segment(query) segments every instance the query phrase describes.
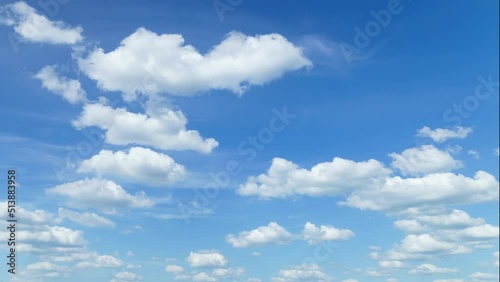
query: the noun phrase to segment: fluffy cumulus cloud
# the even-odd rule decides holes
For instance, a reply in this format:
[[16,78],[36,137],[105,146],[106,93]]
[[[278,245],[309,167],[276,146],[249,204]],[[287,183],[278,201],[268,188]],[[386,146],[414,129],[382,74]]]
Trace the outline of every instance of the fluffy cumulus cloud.
[[44,66],[34,77],[42,82],[42,86],[49,91],[61,96],[66,100],[72,104],[76,104],[87,100],[85,91],[81,87],[81,85],[79,81],[71,79],[64,77],[60,77],[56,71],[56,66]]
[[422,137],[431,138],[434,142],[441,143],[446,141],[450,139],[463,139],[467,137],[473,131],[472,128],[468,127],[456,126],[449,129],[436,128],[434,130],[426,126],[418,130],[417,136]]
[[472,204],[477,203],[498,200],[499,194],[499,184],[495,177],[483,171],[479,171],[471,178],[459,174],[447,173],[439,173],[426,175],[422,177],[412,178],[407,178],[395,177],[387,178],[384,184],[374,189],[366,189],[353,192],[343,204],[361,209],[380,210],[397,210],[428,205],[436,206]]
[[60,226],[47,226],[41,226],[33,230],[27,230],[23,229],[17,231],[17,237],[19,241],[28,244],[38,244],[42,243],[47,244],[57,245],[70,247],[71,246],[83,246],[86,244],[86,240],[84,239],[83,232],[79,230],[74,230],[66,227]]
[[130,194],[119,185],[109,180],[98,178],[92,178],[63,184],[47,189],[46,192],[49,195],[55,195],[67,197],[70,205],[83,208],[95,208],[107,213],[116,213],[118,209],[137,208],[149,208],[153,206],[154,202],[146,196],[144,192],[140,192],[135,195]]
[[167,265],[165,269],[166,272],[173,273],[180,273],[184,272],[184,268],[178,265]]
[[190,265],[192,267],[222,267],[226,266],[228,262],[224,255],[216,251],[212,250],[208,251],[209,250],[204,250],[196,252],[190,252],[190,254],[186,260]]
[[471,253],[470,249],[458,243],[450,242],[444,241],[446,240],[436,239],[433,235],[427,234],[416,235],[412,234],[406,236],[399,245],[396,246],[384,254],[379,254],[377,251],[371,254],[372,258],[384,260],[406,260],[427,258],[430,256],[438,256]]
[[170,185],[175,183],[185,177],[186,173],[184,166],[178,164],[166,154],[161,154],[146,148],[134,147],[124,151],[113,152],[108,150],[103,150],[89,159],[82,162],[77,170],[79,173],[94,173],[100,176],[107,176],[122,179],[129,179],[133,181],[137,181],[157,186],[162,185]]
[[[413,209],[402,214],[409,219],[399,220],[394,223],[395,226],[409,234],[400,243],[394,246],[386,252],[382,253],[377,250],[371,253],[372,259],[378,260],[379,264],[384,261],[427,259],[438,256],[445,256],[469,253],[479,248],[488,248],[493,247],[500,235],[499,227],[488,224],[481,218],[473,218],[463,211],[454,209],[433,209],[423,208],[421,209]],[[410,271],[411,274],[423,274],[457,272],[452,269],[441,268],[428,264],[423,264]]]
[[[53,214],[44,210],[38,209],[33,211],[26,209],[21,206],[17,205],[17,211],[16,215],[19,221],[27,224],[32,226],[39,225],[46,225],[54,222],[54,218]],[[0,219],[8,220],[8,202],[3,200],[0,204]]]
[[115,223],[105,218],[94,213],[85,212],[81,213],[63,208],[59,208],[58,211],[59,219],[62,220],[67,219],[85,227],[114,227]]
[[124,264],[123,263],[120,259],[110,255],[99,255],[94,253],[89,256],[88,256],[86,260],[81,261],[76,264],[77,269],[78,268],[116,268],[120,267]]
[[332,281],[331,277],[323,272],[317,264],[304,264],[300,265],[294,266],[288,269],[284,269],[279,271],[279,277],[274,277],[270,280],[274,282],[299,281]]
[[[484,226],[485,221],[481,218],[473,218],[464,211],[455,209],[450,210],[444,209],[445,210],[428,211],[424,214],[418,213],[411,215],[411,219],[398,220],[394,222],[394,226],[407,233],[422,233],[434,230],[450,230],[450,233],[457,235],[457,230],[468,230],[468,228]],[[470,234],[470,231],[465,232]]]
[[309,243],[307,244],[313,245],[317,244],[322,241],[341,240],[346,240],[354,236],[354,232],[348,229],[340,229],[330,226],[322,225],[318,227],[314,224],[307,222],[304,227],[303,234],[303,238]]
[[278,224],[274,222],[270,222],[267,226],[262,226],[257,228],[250,231],[245,231],[241,232],[237,235],[230,234],[226,236],[226,241],[234,247],[238,248],[245,247],[249,247],[258,245],[273,244],[284,244],[288,243],[292,240],[293,236],[286,230]]
[[458,268],[451,268],[439,267],[432,264],[422,264],[409,271],[410,274],[436,274],[449,273],[453,273],[458,272]]
[[313,65],[308,59],[303,56],[302,50],[292,44],[279,34],[262,35],[253,37],[234,32],[229,34],[220,44],[213,47],[206,54],[202,54],[192,46],[185,44],[182,35],[176,34],[165,34],[159,35],[144,28],[140,28],[123,40],[118,48],[107,53],[102,49],[96,49],[85,58],[80,58],[78,62],[80,69],[88,76],[97,82],[101,89],[111,91],[120,91],[126,94],[124,98],[133,99],[137,93],[153,94],[162,92],[177,95],[190,95],[212,89],[225,89],[241,95],[250,85],[262,85],[280,77],[286,72],[296,70]]
[[409,174],[412,175],[418,175],[441,172],[447,172],[461,167],[462,163],[454,159],[449,152],[440,150],[431,145],[424,145],[417,148],[412,148],[404,150],[401,154],[393,153],[389,155],[393,160],[391,165],[400,171],[405,175]]
[[44,16],[39,14],[36,10],[24,2],[22,1],[17,2],[0,7],[0,24],[12,26],[17,35],[27,41],[37,43],[60,44],[67,44],[71,45],[77,43],[83,39],[81,34],[83,30],[81,27],[70,27],[59,21],[51,21]]
[[383,164],[375,160],[371,160],[363,162],[356,162],[339,158],[335,158],[330,162],[321,163],[316,165],[309,170],[301,168],[292,162],[281,158],[274,158],[270,167],[266,174],[262,174],[256,177],[250,177],[245,184],[240,186],[238,192],[240,195],[249,196],[255,195],[264,198],[281,198],[304,195],[310,196],[341,195],[356,189],[363,188],[374,187],[389,174],[389,170],[385,168]]
[[120,272],[116,273],[111,281],[112,282],[132,282],[141,281],[143,280],[142,276],[138,275],[134,273],[125,271],[126,272]]
[[139,144],[165,150],[193,150],[204,153],[208,153],[219,144],[217,141],[211,138],[207,139],[202,138],[198,131],[186,129],[187,120],[181,111],[175,111],[165,108],[162,110],[144,114],[128,112],[125,108],[114,109],[108,106],[101,104],[86,104],[79,118],[71,123],[78,129],[95,126],[105,131],[105,141],[109,144],[118,145]]

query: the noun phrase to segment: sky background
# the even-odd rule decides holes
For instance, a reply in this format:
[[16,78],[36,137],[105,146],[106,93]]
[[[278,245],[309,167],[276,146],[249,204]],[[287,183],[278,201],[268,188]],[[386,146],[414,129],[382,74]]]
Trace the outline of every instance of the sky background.
[[[498,281],[499,237],[499,141],[498,1],[292,1],[217,0],[213,1],[77,1],[0,1],[0,81],[3,93],[0,108],[0,170],[16,169],[17,209],[16,275],[10,275],[4,262],[0,281],[411,281]],[[0,218],[7,220],[7,183],[0,201]],[[6,262],[8,233],[2,227],[2,256]]]

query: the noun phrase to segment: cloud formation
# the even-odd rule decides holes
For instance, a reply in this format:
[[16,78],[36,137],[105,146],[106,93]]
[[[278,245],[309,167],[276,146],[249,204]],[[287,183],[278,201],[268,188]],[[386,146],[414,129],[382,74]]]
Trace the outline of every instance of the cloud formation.
[[217,141],[211,138],[207,139],[202,138],[198,131],[186,129],[187,120],[181,111],[175,111],[165,108],[163,110],[152,113],[141,114],[129,112],[123,108],[114,109],[109,106],[98,104],[86,104],[80,116],[71,123],[78,129],[95,126],[105,131],[105,142],[109,144],[118,145],[126,145],[133,144],[149,146],[164,150],[194,150],[203,153],[209,153],[218,145]]
[[71,104],[76,104],[87,100],[85,91],[81,87],[81,85],[79,81],[66,78],[67,77],[59,77],[56,71],[56,66],[45,66],[33,77],[38,79],[42,82],[42,86],[49,91],[61,96]]
[[241,95],[252,85],[262,85],[280,77],[286,72],[300,69],[312,65],[310,61],[302,55],[302,50],[292,44],[279,34],[273,34],[250,36],[235,32],[229,33],[221,43],[211,48],[206,54],[202,54],[191,45],[186,45],[182,36],[178,34],[157,34],[144,28],[140,28],[120,42],[120,46],[114,50],[107,52],[100,48],[93,51],[87,57],[78,59],[79,67],[87,76],[96,81],[100,88],[107,91],[120,91],[124,93],[126,99],[134,99],[137,93],[149,94],[166,93],[174,95],[191,95],[213,89],[225,89]]
[[17,2],[0,7],[0,24],[12,26],[15,32],[22,38],[27,41],[35,43],[61,44],[72,45],[84,40],[81,34],[83,30],[81,27],[70,27],[60,21],[52,21],[41,15],[33,8],[23,1]]
[[83,161],[78,168],[76,172],[85,173],[94,173],[100,176],[114,177],[118,179],[126,179],[145,183],[156,186],[167,186],[175,183],[186,177],[186,170],[183,166],[178,164],[171,158],[165,154],[158,153],[146,148],[137,147],[133,147],[125,151],[120,151],[114,152],[107,150],[101,150],[98,154],[93,156],[89,159]]

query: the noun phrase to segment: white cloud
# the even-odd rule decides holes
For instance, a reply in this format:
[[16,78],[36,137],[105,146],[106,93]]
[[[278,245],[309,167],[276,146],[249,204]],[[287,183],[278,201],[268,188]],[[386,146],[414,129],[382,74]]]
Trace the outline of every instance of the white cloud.
[[148,198],[143,191],[133,195],[128,193],[119,185],[111,181],[99,178],[93,178],[62,184],[46,190],[47,195],[58,195],[67,197],[72,205],[87,207],[92,207],[107,213],[116,213],[117,209],[134,208],[148,208],[154,206],[154,201]]
[[433,215],[417,215],[416,218],[419,221],[425,224],[430,225],[434,227],[440,227],[455,228],[468,227],[483,224],[485,219],[479,218],[473,218],[465,212],[461,210],[456,209],[452,209],[450,212],[446,212],[441,214]]
[[366,189],[353,192],[343,204],[361,209],[378,210],[399,210],[414,207],[433,205],[435,206],[456,205],[473,204],[483,202],[498,200],[499,194],[499,184],[495,177],[483,171],[477,171],[473,179],[459,174],[447,173],[430,174],[417,178],[405,178],[397,177],[387,178],[384,184],[374,189]]
[[443,268],[430,264],[422,264],[409,271],[410,274],[434,274],[453,273],[458,272],[458,269],[454,268]]
[[304,264],[300,265],[294,266],[289,269],[280,270],[279,272],[280,276],[272,278],[271,281],[275,282],[296,281],[332,281],[332,278],[323,272],[321,271],[320,267],[316,264]]
[[223,267],[227,265],[227,259],[220,253],[216,251],[207,251],[201,250],[203,251],[194,252],[190,252],[190,254],[186,260],[190,263],[191,267]]
[[417,148],[412,148],[404,150],[401,154],[394,153],[388,154],[393,160],[391,166],[399,170],[405,175],[409,174],[412,175],[417,175],[441,172],[447,172],[462,167],[462,163],[454,159],[449,152],[440,150],[431,145],[424,145]]
[[[34,211],[28,210],[18,205],[16,211],[17,211],[16,216],[19,221],[31,225],[43,225],[52,223],[54,220],[53,214],[43,210],[38,209]],[[8,212],[7,205],[8,207],[7,201],[2,201],[0,204],[0,219],[8,220]]]
[[498,252],[494,252],[493,255],[495,258],[495,260],[493,264],[498,267],[500,266],[499,257],[500,257],[500,253],[497,251]]
[[400,261],[396,260],[389,260],[385,261],[379,261],[378,263],[381,268],[396,269],[402,268],[406,267],[406,264]]
[[495,226],[488,224],[482,224],[478,225],[469,227],[459,230],[443,230],[435,233],[444,238],[448,240],[463,242],[469,242],[486,241],[498,238],[500,234],[499,226]]
[[123,180],[123,178],[147,183],[155,186],[164,185],[170,185],[175,183],[184,178],[186,174],[184,166],[178,164],[171,158],[165,154],[158,153],[146,148],[134,147],[126,151],[120,151],[114,152],[107,150],[103,150],[89,159],[82,162],[76,172],[85,173],[92,172],[104,176],[112,176]]
[[271,244],[284,244],[289,243],[292,239],[292,235],[282,227],[275,222],[271,222],[266,226],[262,226],[257,228],[250,231],[245,231],[241,232],[237,235],[230,234],[226,236],[226,241],[234,247],[238,248],[243,247],[249,247],[258,245]]
[[67,77],[59,77],[56,71],[55,66],[45,66],[33,77],[40,80],[41,80],[43,88],[61,96],[66,100],[72,104],[76,104],[80,102],[84,102],[87,100],[85,91],[81,87],[80,81],[66,78]]
[[112,278],[111,282],[130,282],[141,281],[143,280],[142,276],[138,275],[134,273],[128,272],[120,272],[115,274],[113,280]]
[[472,128],[468,127],[456,126],[450,129],[437,128],[433,130],[426,126],[418,130],[417,136],[422,137],[427,137],[438,143],[441,143],[453,138],[462,139],[466,138],[473,131]]
[[165,269],[166,272],[177,274],[178,273],[184,272],[184,270],[181,266],[175,265],[167,265]]
[[364,162],[356,162],[339,158],[334,158],[332,162],[328,162],[317,164],[309,170],[300,168],[295,164],[282,158],[274,158],[270,167],[266,174],[262,174],[256,177],[250,177],[247,182],[239,187],[238,194],[246,196],[256,195],[263,198],[283,198],[293,196],[306,195],[310,196],[341,195],[356,189],[372,187],[385,177],[390,171],[383,166],[383,164],[375,160],[371,160]]
[[103,49],[96,49],[86,58],[80,58],[78,62],[80,68],[87,76],[96,81],[103,90],[124,92],[126,99],[133,99],[136,93],[154,94],[159,93],[167,93],[175,95],[191,95],[212,89],[226,89],[241,95],[250,85],[262,85],[280,77],[287,71],[293,71],[305,67],[312,66],[311,62],[302,55],[302,51],[289,42],[282,36],[278,34],[261,35],[254,37],[234,32],[229,34],[219,45],[215,46],[206,54],[200,54],[192,45],[184,45],[184,38],[178,34],[165,34],[159,35],[144,28],[140,28],[123,40],[118,48],[106,54]]
[[480,218],[472,218],[464,211],[455,209],[449,210],[445,209],[441,211],[432,212],[428,211],[426,212],[432,214],[420,214],[412,215],[413,219],[409,219],[399,220],[394,223],[395,227],[408,233],[422,233],[431,230],[437,230],[444,229],[451,230],[450,233],[457,234],[457,229],[463,229],[463,228],[476,226],[484,224],[484,219]]
[[54,264],[50,262],[45,261],[42,261],[27,265],[26,268],[28,270],[33,270],[52,271],[60,271],[65,269],[65,267]]
[[114,109],[108,106],[100,104],[88,104],[84,106],[83,111],[78,119],[72,122],[73,126],[79,129],[86,127],[96,126],[106,131],[105,136],[105,141],[110,144],[117,145],[121,145],[136,144],[150,146],[165,150],[193,150],[204,153],[208,153],[219,144],[213,138],[203,139],[197,130],[186,130],[187,118],[179,111],[173,111],[166,108],[160,111],[150,112],[146,114],[128,112],[125,108]]
[[438,253],[442,252],[459,254],[468,252],[468,250],[462,246],[457,244],[452,243],[438,240],[434,238],[428,234],[423,234],[419,235],[409,235],[404,238],[400,246],[400,250],[405,252],[412,253]]
[[360,282],[358,280],[354,279],[349,279],[345,280],[340,281],[342,282]]
[[433,280],[433,282],[464,282],[464,280],[462,279],[440,279],[436,280]]
[[83,236],[83,232],[79,230],[75,230],[68,228],[60,226],[52,226],[44,225],[46,226],[41,226],[34,230],[24,230],[26,229],[17,230],[17,237],[20,242],[26,243],[33,242],[55,244],[63,246],[82,246],[86,244],[86,242]]
[[209,275],[209,274],[205,272],[201,272],[196,274],[192,277],[192,281],[201,282],[210,282],[217,281],[217,279],[216,278]]
[[240,268],[218,268],[213,270],[212,273],[213,276],[220,279],[225,279],[239,277],[244,275],[245,273],[244,269],[239,267]]
[[494,149],[494,153],[496,156],[500,156],[500,148],[496,147],[498,148]]
[[394,260],[401,260],[428,259],[432,257],[453,255],[469,253],[472,251],[465,246],[458,243],[442,240],[435,238],[433,234],[426,234],[428,233],[416,235],[412,234],[405,237],[400,244],[395,245],[393,248],[384,253],[372,252],[370,255],[373,259],[381,261]]
[[473,282],[478,281],[478,282],[485,281],[499,281],[499,275],[497,274],[489,273],[477,272],[470,275],[469,276],[472,280]]
[[474,150],[470,150],[466,153],[472,156],[473,158],[478,159],[479,159],[479,152],[478,152]]
[[87,260],[76,263],[76,267],[81,268],[114,268],[121,267],[123,263],[120,259],[110,255],[102,255],[92,254]]
[[87,227],[114,227],[115,223],[107,219],[94,213],[84,212],[86,213],[81,213],[69,210],[63,208],[59,208],[58,211],[59,217],[61,220],[68,219],[80,225]]
[[341,240],[346,240],[354,236],[354,234],[351,230],[347,229],[338,229],[334,227],[322,225],[319,227],[309,222],[307,222],[304,227],[303,234],[303,238],[311,245],[316,245],[322,241]]
[[83,38],[81,34],[83,30],[81,27],[72,28],[59,21],[51,21],[44,16],[37,13],[37,11],[23,1],[17,2],[0,7],[0,24],[11,26],[13,26],[15,32],[24,39],[30,42],[56,44],[74,44],[82,40]]

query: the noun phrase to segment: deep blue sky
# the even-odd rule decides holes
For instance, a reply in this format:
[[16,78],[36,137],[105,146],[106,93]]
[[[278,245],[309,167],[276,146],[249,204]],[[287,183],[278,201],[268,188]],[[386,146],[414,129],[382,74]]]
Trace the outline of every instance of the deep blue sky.
[[[19,2],[1,1],[0,32],[2,102],[0,106],[0,146],[2,171],[15,167],[19,178],[18,199],[20,222],[41,241],[19,231],[19,241],[30,246],[19,249],[18,273],[10,281],[171,281],[175,278],[196,281],[498,281],[498,140],[499,136],[498,63],[498,1],[298,1],[91,1],[60,3],[56,14],[49,13],[36,1],[25,1],[27,14],[40,16],[59,29],[40,40],[48,29],[20,34],[18,26],[30,23],[16,8]],[[89,141],[74,123],[89,105],[103,105],[97,97],[107,97],[110,111],[120,108],[131,116],[145,115],[154,120],[150,105],[166,111],[177,110],[185,116],[188,130],[196,130],[203,139],[213,138],[219,143],[206,154],[195,149],[165,148],[170,139],[154,143],[128,142],[124,139],[156,138],[171,131],[127,123],[117,144],[104,135],[113,122],[110,114],[95,122],[104,124],[89,150],[78,154],[79,146]],[[180,72],[190,67],[188,59],[167,57],[178,49],[154,49],[161,39],[137,41],[141,50],[114,61],[110,55],[125,38],[137,33],[140,27],[159,36],[177,33],[207,61],[215,47],[233,37],[235,31],[255,40],[254,50],[267,51],[262,38],[274,33],[286,39],[257,64],[250,62],[229,66],[223,59],[214,59],[208,69],[193,65],[192,81],[182,87],[199,86],[203,89],[179,95],[170,88]],[[140,93],[135,101],[124,100],[127,83],[143,75],[143,56],[147,57],[164,88],[156,93]],[[90,192],[89,202],[82,202],[87,188],[104,186],[104,180],[121,186],[129,198],[142,191],[156,204],[139,207],[109,200],[115,196]],[[267,143],[261,141],[254,158],[248,161],[249,136],[258,136],[284,107],[295,117]],[[78,82],[87,99],[70,104],[56,89],[44,86],[41,71],[52,65],[61,88],[69,81]],[[399,10],[370,38],[366,48],[356,44],[358,30],[374,23],[374,14],[387,13],[392,4]],[[239,171],[212,197],[200,199],[211,173],[226,174],[228,163],[237,163]],[[247,72],[264,76],[265,84],[251,83],[245,76],[236,82],[253,84],[240,96],[227,87],[212,87],[210,83],[230,81],[233,73]],[[152,181],[172,172],[160,165],[159,158],[168,158],[186,169],[186,176],[172,183]],[[106,150],[112,153],[132,154],[132,147],[143,148],[141,159],[109,159],[110,167],[90,162]],[[229,263],[199,267],[188,258],[190,254],[223,255]],[[372,171],[351,167],[342,172],[333,158],[348,160],[359,165],[373,158],[380,166]],[[417,182],[430,176],[434,179],[415,186],[395,185],[400,197],[389,193],[388,183],[397,179]],[[277,176],[267,171],[279,167],[274,158],[284,159],[298,166]],[[433,132],[466,133],[440,139],[416,135],[425,126]],[[308,222],[315,224],[318,244],[308,242],[304,225]],[[65,242],[55,230],[62,228],[85,242]],[[331,244],[335,250],[320,260],[314,250],[323,244]],[[349,203],[358,194],[367,202],[380,200],[378,208]],[[221,17],[213,3],[238,3]],[[66,29],[82,35],[75,43],[56,33]],[[348,59],[342,51],[349,44],[360,51]],[[230,242],[230,233],[249,244],[241,248]],[[275,76],[263,74],[267,65],[275,65],[280,74]],[[491,176],[490,182],[473,178],[479,170]],[[249,48],[230,49],[231,54],[245,57]],[[68,261],[58,261],[55,247],[71,247],[60,252]],[[120,82],[117,90],[101,85],[115,79]],[[83,189],[68,197],[76,183],[83,181]],[[400,222],[420,224],[420,228],[405,229]],[[381,183],[373,186],[364,180],[374,179],[381,174]],[[90,61],[99,47],[104,55],[101,59]],[[97,124],[88,123],[83,129],[98,132]],[[248,194],[242,192],[249,184],[260,188]],[[445,225],[458,211],[461,215],[454,224]],[[352,232],[353,236],[330,235],[343,230]],[[105,211],[98,203],[117,210],[116,214]],[[167,73],[170,68],[183,63],[183,69]],[[279,56],[288,54],[286,63],[280,65]],[[258,232],[264,232],[262,240],[252,241]],[[273,229],[271,222],[276,222],[285,233]],[[324,170],[317,169],[322,162],[332,165]],[[201,80],[197,75],[213,77],[212,81]],[[395,162],[395,154],[404,159],[404,164]],[[311,192],[310,187],[319,187],[319,196]],[[91,267],[84,262],[104,260]],[[478,97],[476,90],[479,85],[484,98]],[[267,191],[276,191],[275,197],[266,196]],[[48,37],[53,35],[59,42],[49,42]],[[127,61],[133,56],[140,58],[134,63]],[[446,177],[462,179],[448,183]],[[303,263],[312,256],[314,264]],[[185,269],[174,273],[174,266]],[[491,80],[489,88],[481,82]],[[395,252],[404,257],[390,257]],[[162,122],[167,129],[171,121]]]

